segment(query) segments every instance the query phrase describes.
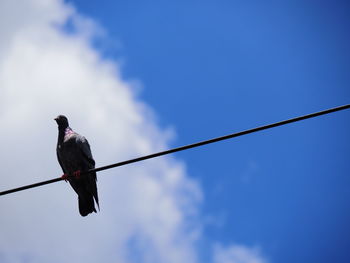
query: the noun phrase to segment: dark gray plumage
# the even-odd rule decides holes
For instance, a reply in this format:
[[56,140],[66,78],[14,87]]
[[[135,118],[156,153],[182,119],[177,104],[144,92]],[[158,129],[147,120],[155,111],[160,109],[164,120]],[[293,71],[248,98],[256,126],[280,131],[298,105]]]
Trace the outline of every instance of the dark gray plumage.
[[69,126],[68,120],[64,115],[59,115],[55,120],[58,125],[58,140],[56,149],[58,161],[65,175],[75,173],[75,177],[69,177],[68,180],[70,184],[77,194],[78,195],[79,209],[81,216],[86,216],[91,213],[96,211],[94,204],[94,198],[99,208],[99,205],[96,182],[97,180],[95,172],[80,176],[78,171],[83,172],[95,168],[95,162],[92,156],[90,146],[86,138],[73,131]]

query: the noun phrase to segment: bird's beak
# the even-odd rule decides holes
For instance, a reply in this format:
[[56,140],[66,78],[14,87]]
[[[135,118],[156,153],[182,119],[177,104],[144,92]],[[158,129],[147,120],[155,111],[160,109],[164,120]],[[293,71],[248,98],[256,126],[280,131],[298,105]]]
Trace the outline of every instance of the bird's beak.
[[57,121],[58,119],[58,117],[57,117],[53,120]]

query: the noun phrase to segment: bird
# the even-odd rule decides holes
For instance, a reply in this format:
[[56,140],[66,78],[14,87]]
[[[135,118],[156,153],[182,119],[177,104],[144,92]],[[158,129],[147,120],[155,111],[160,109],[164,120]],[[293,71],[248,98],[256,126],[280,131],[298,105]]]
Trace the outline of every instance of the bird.
[[56,149],[57,157],[59,163],[63,171],[62,178],[70,183],[71,186],[78,196],[79,214],[84,217],[91,213],[96,212],[95,205],[95,201],[100,210],[97,189],[97,181],[96,172],[91,172],[84,174],[89,170],[95,168],[95,161],[92,155],[89,143],[85,137],[75,132],[69,125],[67,117],[63,115],[59,115],[54,119],[58,126],[58,137]]

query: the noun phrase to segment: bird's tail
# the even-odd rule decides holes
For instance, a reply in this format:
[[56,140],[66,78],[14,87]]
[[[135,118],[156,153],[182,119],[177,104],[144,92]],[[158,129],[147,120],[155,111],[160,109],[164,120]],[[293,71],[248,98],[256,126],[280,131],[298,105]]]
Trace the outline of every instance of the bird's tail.
[[94,202],[93,195],[89,194],[84,196],[86,198],[82,198],[81,196],[78,197],[79,205],[79,211],[81,216],[86,216],[91,213],[96,211],[94,204]]
[[100,211],[98,195],[97,188],[97,183],[96,185],[97,177],[95,172],[90,174],[92,174],[92,176],[90,178],[93,180],[91,181],[90,182],[90,186],[89,188],[93,196],[98,207],[99,212]]

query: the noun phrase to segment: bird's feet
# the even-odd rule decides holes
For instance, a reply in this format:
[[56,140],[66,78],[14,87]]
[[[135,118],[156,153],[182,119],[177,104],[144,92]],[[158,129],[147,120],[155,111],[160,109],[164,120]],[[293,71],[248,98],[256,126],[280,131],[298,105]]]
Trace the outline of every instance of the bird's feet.
[[67,182],[69,177],[74,177],[76,179],[80,179],[81,173],[81,172],[82,171],[78,170],[74,172],[70,175],[71,174],[64,174],[60,177]]
[[60,177],[67,182],[69,175],[68,174],[64,174]]
[[77,178],[75,179],[80,179],[81,172],[82,171],[78,170],[74,172],[73,173],[73,177]]

